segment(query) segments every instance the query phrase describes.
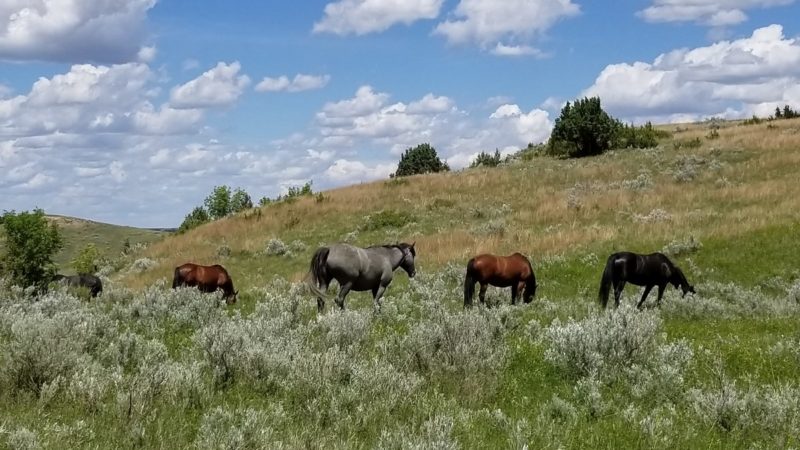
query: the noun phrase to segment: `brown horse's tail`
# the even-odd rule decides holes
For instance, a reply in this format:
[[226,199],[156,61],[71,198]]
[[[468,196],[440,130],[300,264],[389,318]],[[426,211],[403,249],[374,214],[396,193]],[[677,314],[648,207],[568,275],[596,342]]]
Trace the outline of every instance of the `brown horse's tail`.
[[614,254],[609,256],[602,275],[598,298],[599,301],[603,308],[606,308],[612,282],[612,276],[614,261],[616,255]]
[[172,289],[175,289],[181,285],[183,281],[183,277],[180,270],[180,267],[176,267],[174,271],[174,275],[172,285]]
[[526,303],[530,303],[535,296],[537,287],[537,283],[535,275],[531,264],[528,262],[530,270],[530,274],[528,278],[525,282],[525,286],[523,296],[523,301]]
[[327,260],[330,249],[327,247],[321,247],[316,251],[312,257],[310,265],[309,273],[311,280],[308,284],[314,294],[321,298],[325,298],[326,296],[319,288],[321,284],[322,284],[328,280],[327,265]]
[[475,274],[476,271],[475,266],[475,258],[473,258],[468,261],[467,265],[465,278],[464,285],[464,307],[472,307],[472,299],[474,295],[474,290],[476,281]]

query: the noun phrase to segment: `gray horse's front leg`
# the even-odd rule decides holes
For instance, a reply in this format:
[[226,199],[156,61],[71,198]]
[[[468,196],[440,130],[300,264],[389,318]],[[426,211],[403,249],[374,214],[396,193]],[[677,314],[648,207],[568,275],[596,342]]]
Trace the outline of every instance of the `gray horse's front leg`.
[[354,283],[350,282],[344,284],[340,286],[340,290],[336,300],[337,305],[343,310],[345,309],[345,298],[351,289]]
[[381,299],[387,289],[387,285],[382,284],[372,290],[373,295],[374,307],[375,312],[381,312]]
[[[637,305],[637,309],[641,309],[643,305],[653,286],[654,285],[649,285],[645,287],[643,294],[640,301],[639,301]],[[660,301],[660,297],[659,295],[659,299]]]

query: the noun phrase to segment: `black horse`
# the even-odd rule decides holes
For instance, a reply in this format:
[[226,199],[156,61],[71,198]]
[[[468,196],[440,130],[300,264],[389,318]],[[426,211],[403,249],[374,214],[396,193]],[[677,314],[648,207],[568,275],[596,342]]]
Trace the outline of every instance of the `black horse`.
[[90,274],[66,275],[58,274],[54,276],[54,281],[64,283],[70,287],[84,287],[89,289],[92,297],[97,297],[103,290],[102,282],[99,277]]
[[613,283],[615,299],[615,307],[619,306],[621,294],[626,282],[645,287],[641,300],[637,303],[637,308],[641,308],[646,298],[653,287],[658,285],[658,295],[657,302],[659,306],[667,284],[673,284],[677,290],[680,286],[684,297],[688,292],[695,293],[694,286],[690,285],[682,271],[676,266],[662,253],[655,253],[644,255],[628,252],[618,252],[609,256],[602,276],[599,294],[599,300],[603,307],[606,307],[611,286]]

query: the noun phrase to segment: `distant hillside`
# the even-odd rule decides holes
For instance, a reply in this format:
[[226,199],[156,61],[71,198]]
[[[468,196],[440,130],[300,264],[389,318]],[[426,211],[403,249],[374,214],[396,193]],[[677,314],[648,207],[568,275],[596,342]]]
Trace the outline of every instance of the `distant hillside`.
[[54,260],[62,270],[69,271],[69,263],[79,251],[89,243],[94,243],[104,257],[112,258],[118,256],[122,251],[125,240],[128,239],[132,246],[141,243],[149,243],[157,241],[169,233],[162,230],[146,229],[102,223],[79,218],[55,215],[49,215],[48,219],[54,222],[58,225],[64,240],[64,247]]
[[[797,182],[797,168],[800,161],[800,119],[746,125],[738,122],[714,122],[660,126],[673,134],[655,148],[615,150],[594,158],[561,159],[544,156],[527,156],[496,168],[483,168],[386,180],[341,188],[291,202],[281,202],[199,227],[185,234],[170,236],[142,253],[157,262],[157,267],[139,274],[121,274],[130,287],[141,288],[170,275],[174,266],[187,261],[224,264],[243,288],[262,286],[276,275],[298,280],[307,272],[310,255],[321,244],[344,240],[363,245],[404,240],[417,242],[419,270],[433,270],[451,262],[461,265],[478,252],[510,253],[518,250],[532,255],[535,263],[544,259],[565,262],[559,283],[564,295],[574,294],[581,282],[594,285],[597,272],[573,269],[617,250],[656,251],[669,244],[700,240],[704,250],[693,256],[694,262],[727,268],[708,275],[725,280],[741,276],[753,282],[783,273],[794,265],[787,259],[766,272],[746,269],[741,256],[763,258],[791,257],[787,237],[794,235],[800,215],[800,186]],[[271,239],[279,239],[293,250],[288,254],[270,257],[265,250]]]

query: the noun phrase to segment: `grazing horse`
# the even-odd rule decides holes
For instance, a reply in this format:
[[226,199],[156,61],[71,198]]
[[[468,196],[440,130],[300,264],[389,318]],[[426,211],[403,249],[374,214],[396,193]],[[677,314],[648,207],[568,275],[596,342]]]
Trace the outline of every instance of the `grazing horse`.
[[237,300],[238,291],[234,290],[232,279],[224,267],[220,265],[205,266],[192,263],[187,263],[175,268],[172,289],[183,286],[197,287],[201,292],[212,293],[221,288],[223,292],[223,297],[227,304],[234,304]]
[[53,277],[54,281],[63,283],[70,287],[84,287],[90,290],[91,297],[96,297],[104,290],[100,278],[94,275],[82,273],[83,274],[65,276],[67,275],[58,274]]
[[602,276],[599,294],[599,300],[603,307],[606,307],[611,286],[614,285],[615,307],[619,306],[621,294],[626,282],[645,287],[642,297],[636,307],[640,309],[652,288],[658,285],[658,295],[657,302],[659,306],[667,284],[673,284],[677,290],[680,286],[683,296],[690,292],[695,293],[694,286],[689,283],[681,270],[676,266],[662,253],[655,253],[644,255],[628,252],[619,252],[609,256]]
[[311,260],[309,273],[311,280],[309,285],[313,293],[317,295],[317,305],[320,313],[324,310],[326,293],[329,285],[334,278],[339,284],[340,289],[335,302],[341,309],[345,309],[345,297],[351,291],[372,291],[375,311],[380,311],[381,304],[380,300],[393,278],[394,271],[401,266],[412,279],[416,274],[414,260],[416,255],[415,244],[402,243],[390,245],[381,245],[363,248],[341,243],[319,248],[314,254]]
[[476,282],[480,283],[479,299],[481,303],[485,304],[485,295],[488,285],[499,287],[511,287],[511,301],[514,305],[521,290],[523,293],[523,299],[524,303],[530,303],[535,295],[537,285],[535,275],[530,262],[527,257],[518,252],[508,256],[501,256],[489,254],[482,254],[470,259],[467,265],[464,287],[464,307],[471,307]]

